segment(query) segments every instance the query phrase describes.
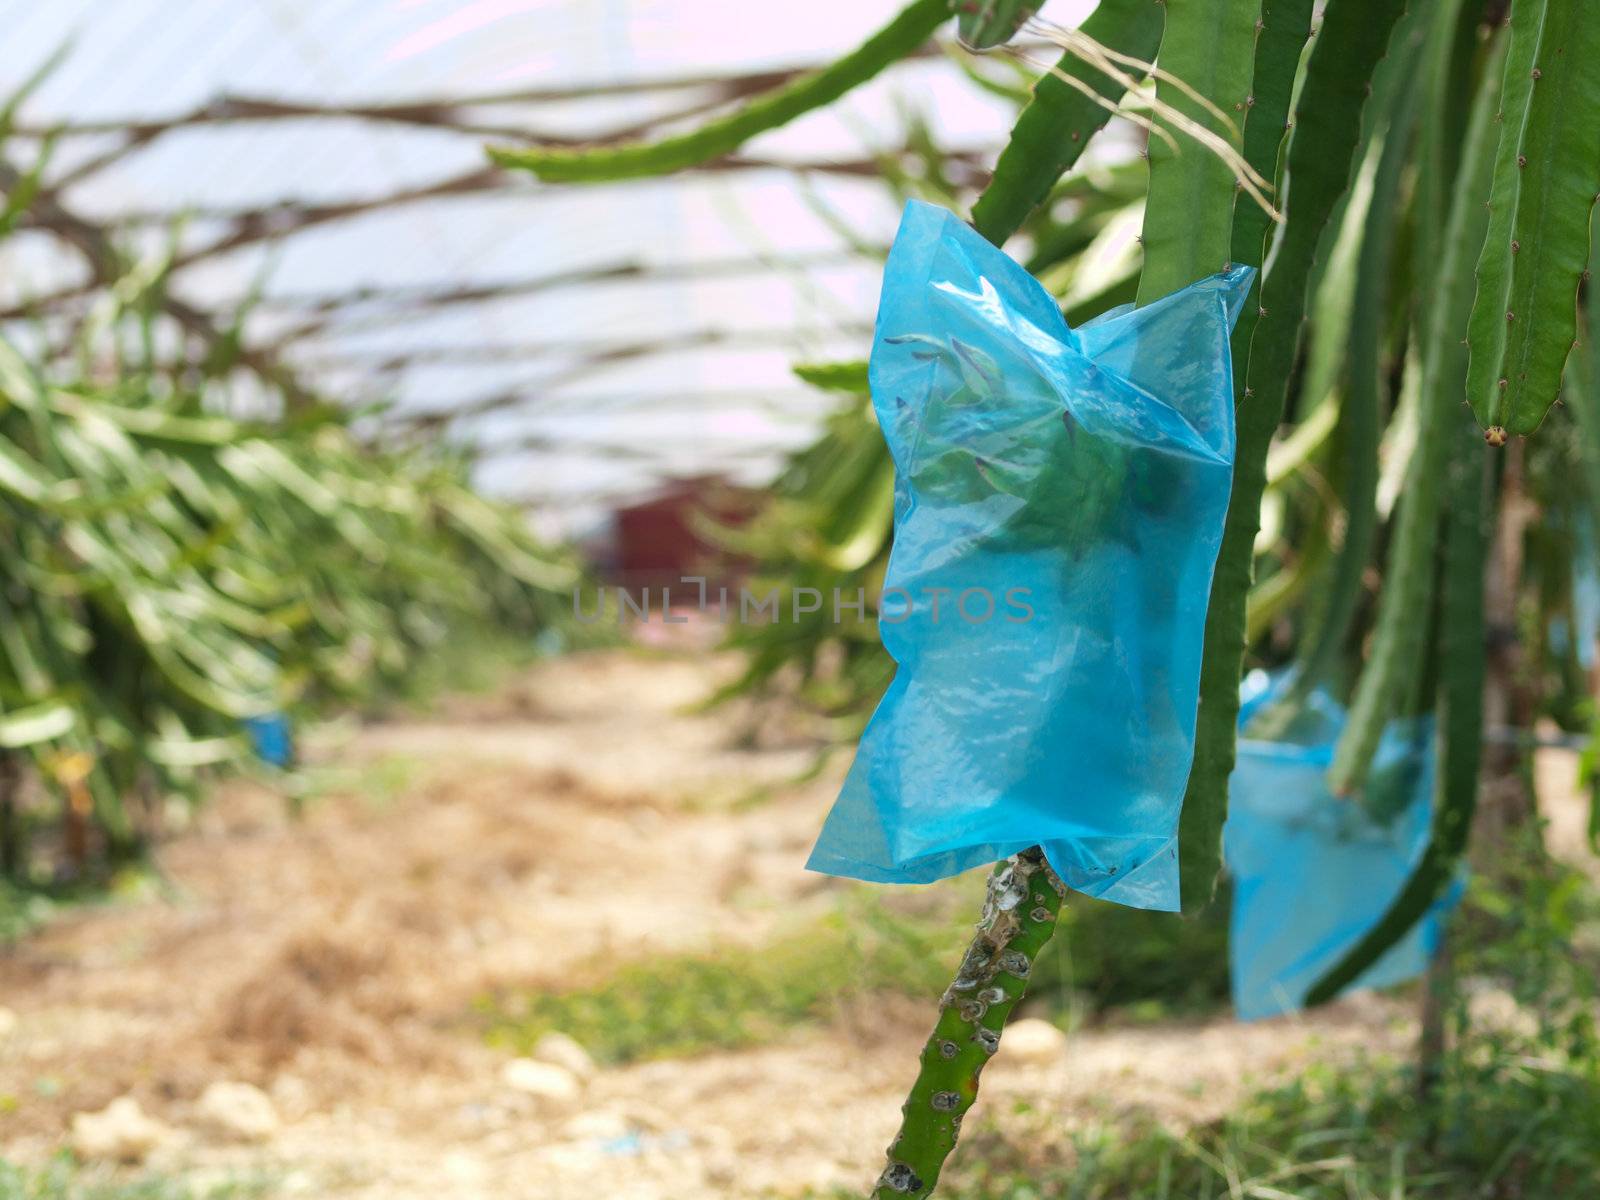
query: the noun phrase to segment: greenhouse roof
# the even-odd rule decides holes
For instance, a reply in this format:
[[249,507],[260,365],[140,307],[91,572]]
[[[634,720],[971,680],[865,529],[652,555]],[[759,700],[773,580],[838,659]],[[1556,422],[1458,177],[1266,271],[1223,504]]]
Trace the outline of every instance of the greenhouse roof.
[[[380,404],[387,428],[447,434],[477,449],[481,485],[570,516],[678,473],[712,470],[759,481],[784,450],[806,440],[832,401],[798,384],[787,368],[798,358],[859,357],[867,341],[878,276],[874,252],[891,234],[897,208],[873,156],[902,144],[908,109],[936,109],[949,146],[974,163],[1003,136],[1010,109],[966,84],[950,61],[931,54],[710,169],[661,181],[588,187],[548,186],[488,166],[483,143],[642,136],[680,123],[847,49],[897,10],[893,1],[768,4],[766,21],[732,20],[745,6],[638,0],[245,0],[233,5],[169,5],[150,0],[63,0],[47,5],[13,3],[2,87],[10,94],[56,55],[2,151],[13,180],[37,163],[46,134],[57,132],[32,223],[1,245],[0,306],[13,321],[69,321],[104,278],[94,245],[174,258],[169,294],[195,320],[224,330],[258,287],[244,327],[251,362],[281,364],[304,387],[354,405]],[[853,247],[838,232],[841,216],[858,235]]]

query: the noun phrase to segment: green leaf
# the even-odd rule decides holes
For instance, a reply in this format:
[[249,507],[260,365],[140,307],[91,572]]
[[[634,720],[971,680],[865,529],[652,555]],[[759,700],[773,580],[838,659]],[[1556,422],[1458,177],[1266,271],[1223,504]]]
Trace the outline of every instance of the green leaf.
[[1307,992],[1308,1006],[1329,1001],[1356,980],[1421,920],[1452,883],[1467,842],[1477,801],[1483,739],[1483,694],[1486,664],[1483,585],[1491,519],[1487,502],[1487,465],[1470,424],[1452,437],[1458,452],[1452,465],[1442,624],[1442,738],[1440,774],[1430,841],[1415,869],[1375,926]]
[[1386,378],[1382,350],[1391,308],[1389,297],[1400,218],[1405,209],[1404,188],[1423,99],[1431,78],[1418,60],[1429,32],[1439,38],[1453,32],[1459,0],[1441,0],[1433,29],[1410,28],[1414,41],[1411,47],[1397,46],[1381,75],[1387,108],[1369,120],[1376,161],[1364,213],[1349,320],[1340,335],[1347,351],[1345,395],[1340,415],[1345,535],[1324,591],[1317,622],[1302,639],[1295,680],[1279,704],[1278,721],[1290,722],[1316,689],[1328,683],[1328,673],[1347,644],[1360,599],[1377,528],[1378,449]]
[[1590,218],[1600,187],[1600,31],[1591,0],[1519,0],[1512,8],[1510,50],[1506,61],[1499,145],[1490,202],[1492,218],[1478,267],[1478,290],[1469,330],[1471,353],[1467,397],[1491,444],[1536,430],[1558,397],[1563,371],[1576,337],[1576,300],[1589,258]]
[[[1405,7],[1405,0],[1331,0],[1306,68],[1286,159],[1285,224],[1260,290],[1259,312],[1247,309],[1234,338],[1237,377],[1246,381],[1239,399],[1237,447],[1232,491],[1207,612],[1195,752],[1179,826],[1183,909],[1191,914],[1210,902],[1221,865],[1221,831],[1226,818],[1228,780],[1233,770],[1247,610],[1268,447],[1280,423],[1298,349],[1312,270],[1324,230],[1348,187],[1361,138],[1362,115],[1373,76]],[[1246,337],[1250,348],[1247,358],[1239,352]]]
[[9,712],[0,712],[0,747],[18,749],[61,737],[77,724],[77,711],[65,701],[51,700]]
[[864,360],[842,362],[794,364],[791,369],[796,376],[808,384],[822,389],[864,395],[869,391],[868,378],[868,363]]
[[985,50],[1007,43],[1035,13],[1042,4],[1042,0],[956,0],[952,6],[958,14],[958,36],[963,44],[975,50]]
[[[1031,102],[1023,109],[997,162],[991,179],[972,209],[972,222],[979,233],[998,246],[1010,237],[1046,197],[1057,179],[1072,169],[1093,135],[1106,124],[1110,110],[1073,85],[1074,81],[1114,105],[1125,95],[1126,85],[1085,64],[1070,50],[1036,83]],[[1081,32],[1113,51],[1147,62],[1154,57],[1161,39],[1163,8],[1150,0],[1103,0],[1081,26]]]
[[231,418],[182,416],[151,408],[137,409],[109,403],[102,398],[93,399],[67,391],[56,391],[50,394],[51,405],[65,414],[108,422],[127,432],[159,440],[206,446],[224,446],[251,435],[255,430]]
[[948,0],[917,0],[859,47],[825,69],[803,77],[689,133],[654,142],[582,150],[490,147],[489,158],[504,168],[527,170],[544,181],[599,182],[666,174],[691,167],[731,154],[754,136],[782,126],[808,112],[830,103],[920,48],[950,15]]
[[[1145,263],[1138,290],[1138,303],[1145,304],[1231,266],[1236,179],[1232,168],[1207,147],[1158,114],[1156,127],[1168,137],[1152,136],[1149,141],[1150,179],[1143,234]],[[1158,62],[1163,74],[1157,84],[1157,103],[1174,109],[1240,148],[1251,89],[1256,26],[1262,0],[1166,0],[1166,22]]]
[[1431,292],[1435,300],[1428,313],[1423,366],[1422,417],[1417,446],[1406,476],[1368,664],[1358,682],[1330,772],[1330,785],[1336,794],[1347,794],[1362,786],[1387,722],[1397,711],[1404,692],[1419,671],[1433,589],[1438,519],[1468,364],[1461,337],[1473,305],[1473,284],[1468,267],[1483,243],[1490,217],[1480,198],[1488,192],[1494,167],[1494,121],[1498,92],[1491,79],[1479,94],[1444,243],[1444,256]]

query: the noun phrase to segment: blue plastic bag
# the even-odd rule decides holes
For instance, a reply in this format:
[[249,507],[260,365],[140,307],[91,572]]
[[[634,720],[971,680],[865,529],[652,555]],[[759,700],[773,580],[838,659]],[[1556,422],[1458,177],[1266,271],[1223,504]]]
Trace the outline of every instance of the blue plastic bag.
[[280,712],[245,718],[242,722],[253,749],[258,758],[269,765],[280,768],[288,768],[293,764],[294,754],[292,731],[287,717]]
[[908,205],[887,263],[869,372],[874,407],[896,467],[895,536],[880,609],[880,636],[900,668],[862,738],[852,769],[807,865],[813,870],[881,882],[926,883],[1040,844],[1063,882],[1080,891],[1142,908],[1178,909],[1177,823],[1192,755],[1203,623],[1231,482],[1234,436],[1229,333],[1252,279],[1249,267],[1214,276],[1141,309],[1119,309],[1073,332],[1046,289],[952,214],[914,201]]
[[[1385,730],[1364,791],[1365,801],[1332,795],[1326,777],[1346,714],[1341,706],[1319,690],[1291,730],[1272,742],[1241,735],[1224,834],[1224,856],[1233,881],[1230,945],[1231,986],[1237,1015],[1246,1021],[1298,1010],[1308,990],[1376,925],[1411,874],[1429,842],[1436,772],[1432,718],[1393,721]],[[1461,895],[1459,883],[1406,935],[1346,990],[1387,986],[1420,976],[1438,945],[1442,917]],[[1241,710],[1241,729],[1280,692],[1284,682],[1255,673],[1247,682]]]
[[[1600,638],[1600,552],[1596,545],[1596,533],[1593,520],[1585,513],[1579,512],[1574,523],[1572,571],[1572,621],[1570,637],[1575,640],[1574,656],[1580,667],[1591,672],[1596,666],[1596,648]],[[1557,648],[1563,652],[1566,646],[1562,645]]]

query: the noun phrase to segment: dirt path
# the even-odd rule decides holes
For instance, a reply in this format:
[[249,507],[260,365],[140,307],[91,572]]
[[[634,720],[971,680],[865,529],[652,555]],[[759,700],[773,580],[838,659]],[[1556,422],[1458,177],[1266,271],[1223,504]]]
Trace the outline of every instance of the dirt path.
[[[836,779],[781,787],[809,762],[806,749],[737,749],[729,716],[685,714],[730,667],[716,658],[655,659],[608,652],[548,663],[496,698],[458,701],[435,719],[379,725],[315,748],[346,780],[290,822],[277,796],[235,785],[161,856],[169,891],[74,913],[0,957],[0,1000],[17,1018],[0,1040],[0,1136],[8,1157],[39,1161],[62,1143],[72,1116],[129,1094],[174,1132],[150,1157],[151,1167],[192,1176],[260,1169],[287,1194],[377,1199],[684,1200],[791,1192],[808,1185],[859,1184],[877,1169],[932,1010],[893,1005],[755,1049],[601,1070],[576,1102],[544,1106],[501,1081],[506,1056],[483,1045],[469,1026],[472,999],[500,986],[556,984],[579,963],[760,938],[809,907],[828,912],[836,885],[801,869]],[[1398,1044],[1410,1035],[1395,1005],[1359,998],[1303,1021],[1086,1030],[1057,1062],[1022,1066],[1000,1058],[986,1078],[985,1108],[1003,1114],[1007,1095],[1068,1117],[1135,1105],[1183,1121],[1221,1112],[1244,1086],[1347,1047]],[[272,1096],[282,1128],[260,1145],[229,1144],[202,1132],[194,1101],[215,1080],[249,1081]],[[759,804],[741,803],[761,787],[773,791]]]

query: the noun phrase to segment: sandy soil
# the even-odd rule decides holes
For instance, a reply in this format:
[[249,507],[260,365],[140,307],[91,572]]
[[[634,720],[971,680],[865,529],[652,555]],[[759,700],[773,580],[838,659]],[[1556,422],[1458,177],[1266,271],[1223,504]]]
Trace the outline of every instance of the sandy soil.
[[[731,667],[713,656],[651,658],[608,651],[545,664],[496,697],[459,700],[425,721],[388,722],[314,744],[314,756],[375,774],[398,757],[410,766],[397,796],[329,793],[292,821],[279,798],[253,786],[231,785],[195,828],[162,850],[163,893],[77,911],[0,957],[0,1000],[17,1018],[0,1051],[0,1135],[7,1156],[38,1161],[62,1143],[72,1116],[128,1094],[176,1132],[149,1160],[155,1169],[202,1176],[262,1169],[287,1193],[322,1197],[666,1200],[786,1194],[810,1185],[860,1185],[877,1171],[932,1010],[896,1004],[761,1048],[601,1070],[576,1104],[551,1109],[500,1082],[505,1056],[483,1045],[470,1025],[471,1000],[496,986],[555,984],[580,963],[760,937],[807,906],[826,909],[833,884],[801,869],[837,776],[785,787],[810,761],[806,748],[740,749],[739,721],[687,712]],[[1358,997],[1309,1018],[1262,1023],[1088,1029],[1073,1036],[1064,1059],[1043,1067],[997,1060],[985,1079],[984,1109],[1003,1115],[1017,1098],[1067,1118],[1111,1115],[1102,1096],[1182,1122],[1222,1112],[1243,1088],[1294,1070],[1311,1058],[1405,1043],[1411,1036],[1405,1011],[1393,1002]],[[233,1145],[208,1136],[194,1117],[195,1098],[214,1080],[250,1081],[272,1095],[284,1125],[265,1145]]]

